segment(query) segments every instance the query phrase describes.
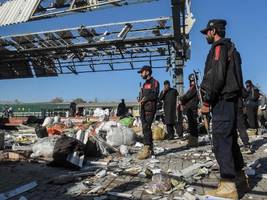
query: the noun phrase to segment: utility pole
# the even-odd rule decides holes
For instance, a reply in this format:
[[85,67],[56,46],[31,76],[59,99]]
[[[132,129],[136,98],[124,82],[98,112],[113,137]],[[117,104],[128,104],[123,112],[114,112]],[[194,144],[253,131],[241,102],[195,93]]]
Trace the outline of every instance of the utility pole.
[[173,25],[174,37],[174,48],[172,52],[172,56],[173,60],[172,59],[173,79],[173,83],[179,94],[180,95],[181,95],[185,92],[183,91],[184,87],[183,76],[184,60],[186,59],[185,56],[186,47],[185,46],[185,4],[183,0],[171,0],[172,8]]

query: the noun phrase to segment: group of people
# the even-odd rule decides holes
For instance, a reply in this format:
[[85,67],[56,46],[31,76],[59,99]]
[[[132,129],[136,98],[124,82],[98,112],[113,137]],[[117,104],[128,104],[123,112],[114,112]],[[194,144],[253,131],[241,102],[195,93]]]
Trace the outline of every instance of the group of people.
[[246,81],[244,87],[241,63],[241,57],[234,44],[229,38],[225,38],[226,21],[222,19],[214,19],[209,21],[206,28],[200,31],[206,38],[211,47],[206,60],[203,79],[198,88],[196,74],[189,74],[189,80],[190,86],[188,91],[180,97],[176,89],[171,88],[169,80],[164,81],[164,87],[163,91],[159,92],[159,82],[152,77],[152,70],[150,66],[145,66],[138,71],[145,81],[142,88],[139,101],[141,109],[140,113],[144,138],[144,147],[138,154],[138,159],[146,159],[153,155],[153,146],[151,126],[156,113],[158,100],[163,101],[164,103],[165,122],[167,130],[167,139],[174,139],[174,128],[181,125],[176,119],[177,107],[179,112],[183,112],[187,116],[190,135],[188,141],[188,147],[198,146],[198,123],[199,115],[207,116],[212,113],[212,136],[213,150],[216,159],[219,166],[221,179],[217,189],[210,191],[206,194],[214,196],[233,199],[238,199],[237,187],[241,185],[246,188],[248,187],[246,177],[243,170],[244,166],[244,160],[238,142],[238,132],[246,148],[250,149],[249,139],[247,132],[247,128],[254,130],[258,129],[257,121],[258,101],[260,94],[259,90],[253,84],[251,80]]

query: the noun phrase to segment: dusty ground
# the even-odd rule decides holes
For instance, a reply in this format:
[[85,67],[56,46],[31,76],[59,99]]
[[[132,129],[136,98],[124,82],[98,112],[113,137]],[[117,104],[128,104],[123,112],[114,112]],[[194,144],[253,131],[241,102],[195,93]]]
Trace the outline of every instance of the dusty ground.
[[[167,141],[157,142],[155,146],[165,148],[164,152],[158,153],[155,158],[141,162],[136,160],[134,155],[124,158],[119,159],[114,156],[112,162],[121,160],[121,164],[117,165],[113,168],[109,168],[109,173],[102,178],[90,177],[74,182],[58,185],[49,182],[49,180],[60,175],[69,173],[69,170],[49,167],[45,164],[33,163],[26,161],[15,162],[5,161],[0,161],[0,193],[5,192],[32,181],[37,181],[38,186],[30,191],[21,194],[29,200],[47,200],[54,199],[58,200],[77,199],[127,199],[125,198],[117,198],[107,195],[107,192],[122,192],[134,195],[134,199],[176,199],[183,196],[182,191],[176,190],[169,194],[166,193],[153,195],[146,194],[145,189],[147,184],[152,180],[138,176],[122,175],[115,176],[119,168],[129,168],[135,166],[140,166],[143,168],[149,165],[153,168],[159,168],[165,172],[174,172],[190,166],[197,162],[204,161],[208,158],[214,159],[210,150],[210,146],[206,145],[191,149],[185,149],[185,142],[178,140],[173,141]],[[243,155],[247,164],[259,158],[259,165],[256,169],[256,174],[249,179],[252,190],[246,194],[240,194],[240,198],[245,199],[267,199],[267,179],[256,175],[262,174],[267,174],[267,133],[265,135],[251,138],[253,146],[256,151],[253,155]],[[202,194],[206,191],[216,186],[219,176],[218,171],[214,170],[206,177],[200,180],[191,182],[190,185],[195,188],[197,194]],[[88,194],[89,190],[100,184],[103,188],[99,194]],[[72,187],[78,185],[79,192],[69,192]],[[11,199],[19,199],[20,195]]]

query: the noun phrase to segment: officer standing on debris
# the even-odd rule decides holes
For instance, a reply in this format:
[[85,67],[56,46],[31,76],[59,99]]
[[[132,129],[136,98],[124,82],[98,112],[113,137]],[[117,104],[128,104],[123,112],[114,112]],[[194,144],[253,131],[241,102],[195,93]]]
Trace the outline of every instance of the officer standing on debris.
[[176,89],[170,87],[170,82],[167,80],[165,80],[164,83],[164,87],[163,91],[161,91],[159,98],[164,104],[164,123],[166,124],[167,132],[167,139],[170,140],[174,139],[174,129],[176,121],[176,113],[177,99],[178,93]]
[[153,149],[152,130],[151,127],[153,121],[156,113],[157,104],[159,92],[159,82],[155,79],[152,76],[152,68],[149,66],[143,66],[138,72],[145,81],[141,90],[140,94],[139,101],[141,107],[141,111],[140,115],[142,124],[142,129],[144,137],[144,146],[142,150],[138,153],[138,159],[141,159],[140,160],[149,158],[149,157],[154,154]]
[[[244,111],[244,99],[247,98],[248,94],[245,89],[244,86],[240,93],[240,95],[238,99],[237,117],[237,129],[240,137],[244,146],[243,145],[242,153],[248,154],[253,152],[252,151],[252,150],[247,131],[247,127],[246,118]],[[243,78],[241,79],[242,83],[243,83]]]
[[245,83],[247,92],[248,92],[248,96],[245,103],[246,109],[247,120],[249,128],[248,132],[256,134],[257,132],[258,124],[257,120],[258,102],[260,95],[259,89],[255,86],[254,85],[251,80],[247,80]]
[[189,132],[190,133],[188,141],[188,147],[194,147],[198,145],[198,121],[197,123],[198,117],[198,107],[199,101],[197,93],[195,78],[197,78],[194,74],[190,74],[188,78],[190,83],[190,87],[188,91],[182,96],[180,98],[181,105],[183,106],[183,111],[186,115],[188,120]]
[[[240,56],[230,39],[225,39],[225,27],[227,23],[225,20],[219,19],[214,19],[209,21],[207,27],[200,32],[206,36],[208,44],[212,45],[206,60],[203,80],[201,84],[201,88],[203,97],[203,105],[201,109],[202,114],[206,114],[210,112],[210,106],[212,111],[212,129],[213,143],[215,156],[219,166],[221,179],[217,189],[215,190],[208,191],[207,194],[213,196],[234,199],[238,199],[237,188],[235,182],[237,178],[245,177],[242,168],[244,167],[244,163],[240,148],[237,142],[236,120],[237,118],[237,102],[241,88],[236,77],[241,75],[242,71],[236,71],[236,65],[241,64],[241,60],[237,61]],[[242,182],[246,180],[241,180],[237,182]]]

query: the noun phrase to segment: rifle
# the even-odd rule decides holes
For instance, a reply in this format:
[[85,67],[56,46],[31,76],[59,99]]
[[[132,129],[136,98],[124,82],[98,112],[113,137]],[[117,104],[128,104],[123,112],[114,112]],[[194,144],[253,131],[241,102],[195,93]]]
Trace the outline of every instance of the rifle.
[[[212,151],[213,151],[213,143],[211,134],[210,129],[209,122],[207,114],[201,114],[202,118],[203,116],[204,124],[205,128],[208,134],[209,139]],[[194,74],[195,85],[196,89],[200,104],[201,108],[203,105],[203,100],[200,87],[198,84],[197,74],[200,73],[193,70]]]
[[138,100],[139,108],[138,106],[139,110],[139,114],[141,118],[141,107],[142,105],[140,103],[142,96],[142,84],[143,83],[139,82],[139,93]]

